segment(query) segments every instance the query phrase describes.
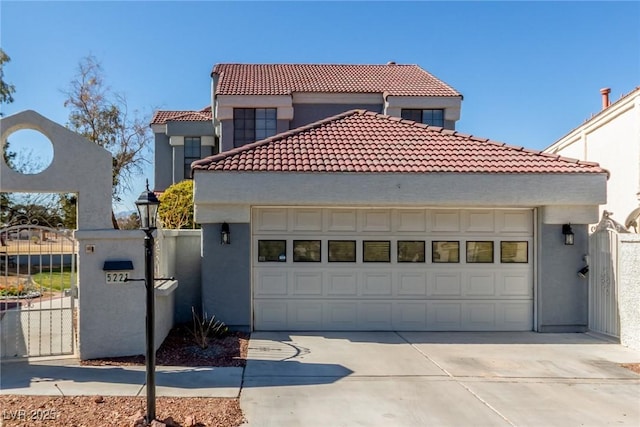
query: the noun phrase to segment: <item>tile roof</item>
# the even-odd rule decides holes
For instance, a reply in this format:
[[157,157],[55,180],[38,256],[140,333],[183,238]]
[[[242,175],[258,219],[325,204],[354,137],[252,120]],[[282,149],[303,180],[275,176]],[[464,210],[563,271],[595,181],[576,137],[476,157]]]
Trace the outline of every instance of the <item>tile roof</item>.
[[231,171],[331,172],[400,173],[608,173],[595,163],[580,161],[501,143],[415,122],[362,110],[354,110],[250,144],[191,163],[194,170]]
[[385,65],[308,64],[216,64],[211,73],[219,75],[216,93],[223,95],[288,95],[294,92],[313,93],[381,93],[400,96],[432,96],[457,97],[462,95],[450,86],[416,65],[402,65],[392,63]]
[[212,114],[211,107],[208,106],[198,111],[190,110],[182,110],[178,111],[174,110],[159,110],[155,112],[150,124],[152,125],[157,124],[164,124],[168,121],[212,121]]

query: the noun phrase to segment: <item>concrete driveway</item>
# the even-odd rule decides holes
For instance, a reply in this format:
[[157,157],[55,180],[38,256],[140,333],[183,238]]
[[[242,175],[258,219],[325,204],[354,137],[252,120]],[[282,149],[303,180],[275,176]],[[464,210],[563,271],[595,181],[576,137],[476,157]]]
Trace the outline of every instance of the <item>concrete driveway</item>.
[[351,332],[347,333],[252,333],[240,404],[250,426],[465,426],[469,425],[514,426],[569,426],[640,425],[640,376],[619,364],[640,362],[640,352],[584,334],[486,333],[438,333]]

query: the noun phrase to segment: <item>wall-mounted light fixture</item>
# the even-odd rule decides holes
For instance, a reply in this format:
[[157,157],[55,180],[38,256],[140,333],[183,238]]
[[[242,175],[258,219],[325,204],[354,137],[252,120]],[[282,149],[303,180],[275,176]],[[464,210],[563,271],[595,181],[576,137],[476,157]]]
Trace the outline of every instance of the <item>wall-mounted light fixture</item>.
[[224,222],[221,227],[221,244],[227,244],[227,245],[231,243],[230,238],[230,228],[228,223]]
[[564,224],[562,227],[562,233],[564,236],[564,244],[567,245],[573,245],[574,243],[574,234],[570,225],[571,224]]
[[589,266],[588,265],[579,270],[577,274],[580,278],[585,279],[587,274],[588,274],[589,270]]

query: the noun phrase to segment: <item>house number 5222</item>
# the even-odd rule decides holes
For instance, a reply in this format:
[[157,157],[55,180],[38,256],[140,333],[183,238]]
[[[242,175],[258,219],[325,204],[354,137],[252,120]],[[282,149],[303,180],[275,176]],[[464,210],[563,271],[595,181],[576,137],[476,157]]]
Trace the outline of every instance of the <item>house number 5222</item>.
[[107,272],[106,275],[106,283],[109,284],[117,284],[124,283],[128,277],[128,272]]

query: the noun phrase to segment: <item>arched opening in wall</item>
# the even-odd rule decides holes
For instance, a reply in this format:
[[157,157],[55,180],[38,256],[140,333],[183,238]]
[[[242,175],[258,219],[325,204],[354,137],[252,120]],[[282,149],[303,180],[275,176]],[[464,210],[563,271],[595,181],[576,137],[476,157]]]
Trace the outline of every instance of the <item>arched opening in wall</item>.
[[27,129],[20,129],[8,135],[2,146],[2,152],[5,163],[13,170],[20,173],[28,175],[39,174],[48,168],[52,163],[54,156],[54,150],[51,141],[43,134],[37,130]]

